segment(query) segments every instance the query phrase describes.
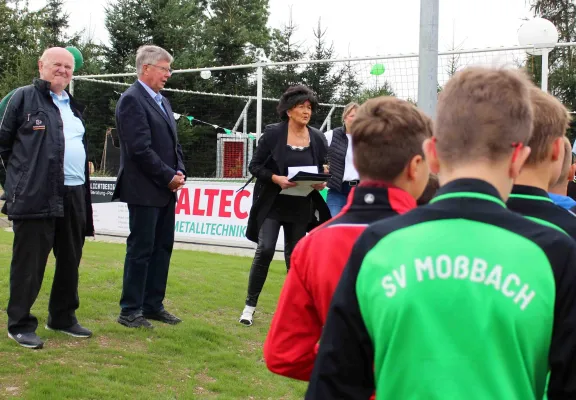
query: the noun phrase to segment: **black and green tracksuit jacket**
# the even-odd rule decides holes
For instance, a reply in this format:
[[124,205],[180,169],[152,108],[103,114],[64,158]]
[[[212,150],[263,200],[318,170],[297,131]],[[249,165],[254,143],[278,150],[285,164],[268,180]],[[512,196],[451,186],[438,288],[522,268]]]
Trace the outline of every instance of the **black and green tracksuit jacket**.
[[563,231],[574,239],[576,239],[576,216],[571,212],[555,204],[545,191],[536,187],[521,185],[515,185],[507,202],[507,207],[513,211],[521,214],[534,221]]
[[337,399],[368,399],[375,389],[377,399],[462,399],[473,400],[502,399],[543,399],[547,375],[550,370],[548,400],[576,398],[576,243],[564,233],[527,219],[508,210],[494,187],[483,181],[472,179],[460,179],[444,185],[430,204],[370,226],[356,243],[332,301],[306,398],[322,400]]

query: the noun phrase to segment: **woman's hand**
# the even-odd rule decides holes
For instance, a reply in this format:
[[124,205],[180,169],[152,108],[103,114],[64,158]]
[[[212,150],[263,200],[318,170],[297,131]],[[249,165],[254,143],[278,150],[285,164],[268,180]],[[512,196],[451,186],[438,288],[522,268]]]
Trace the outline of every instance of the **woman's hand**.
[[290,182],[288,178],[285,176],[272,175],[272,181],[283,189],[286,189],[292,187],[297,186],[297,183],[293,182]]
[[314,189],[319,191],[323,190],[326,186],[326,182],[321,183],[312,185],[311,185]]

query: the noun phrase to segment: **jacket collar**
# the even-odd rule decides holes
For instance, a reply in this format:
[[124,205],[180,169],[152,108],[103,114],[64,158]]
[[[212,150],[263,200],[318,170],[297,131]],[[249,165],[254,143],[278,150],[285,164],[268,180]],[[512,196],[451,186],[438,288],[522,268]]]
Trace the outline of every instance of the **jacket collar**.
[[[49,97],[52,102],[52,100],[50,93],[51,82],[38,78],[33,79],[33,84],[38,91],[45,96]],[[65,90],[70,100],[70,104],[72,108],[77,110],[81,113],[83,113],[86,107],[80,103],[77,102],[67,89]]]
[[553,202],[548,193],[544,190],[536,187],[524,185],[514,185],[510,197],[515,198],[531,200],[535,200]]
[[405,191],[389,183],[380,181],[361,181],[360,185],[351,189],[347,203],[343,210],[344,211],[361,209],[362,210],[389,208],[401,214],[417,207],[416,200],[409,194]]
[[445,200],[454,199],[476,201],[480,201],[486,204],[486,206],[491,204],[499,207],[506,208],[505,202],[502,199],[496,188],[487,182],[479,179],[465,178],[452,181],[439,188],[436,194],[430,202],[430,204],[441,202]]

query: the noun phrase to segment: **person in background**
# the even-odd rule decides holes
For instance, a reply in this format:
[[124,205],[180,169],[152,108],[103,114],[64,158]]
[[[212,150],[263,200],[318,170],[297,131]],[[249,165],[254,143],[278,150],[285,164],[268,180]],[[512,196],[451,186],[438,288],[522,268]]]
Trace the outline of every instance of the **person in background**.
[[435,174],[430,174],[429,180],[424,191],[421,196],[417,200],[417,205],[419,206],[424,205],[429,203],[431,199],[435,196],[436,193],[439,188],[439,183],[438,178]]
[[[403,213],[416,207],[416,198],[420,197],[429,180],[429,170],[423,157],[422,146],[424,140],[432,135],[432,120],[409,102],[392,97],[380,97],[366,101],[358,110],[353,124],[354,164],[361,177],[360,184],[352,189],[346,205],[338,215],[312,232],[298,243],[291,258],[291,269],[283,288],[264,346],[264,358],[269,371],[295,379],[309,380],[316,354],[315,348],[320,338],[332,296],[355,241],[370,223]],[[322,251],[328,243],[331,251]]]
[[121,95],[116,108],[116,121],[121,153],[120,166],[113,198],[128,204],[130,234],[127,239],[122,292],[120,302],[121,311],[117,321],[128,328],[154,328],[149,319],[173,325],[180,323],[181,319],[166,310],[164,304],[170,262],[174,241],[176,192],[184,186],[186,174],[181,147],[178,140],[176,123],[169,101],[159,93],[173,72],[170,67],[174,59],[167,51],[157,46],[148,45],[138,48],[136,55],[137,81]]
[[[530,155],[520,174],[515,182],[507,204],[508,208],[538,222],[556,227],[576,239],[576,218],[567,210],[553,203],[548,194],[549,188],[557,182],[563,168],[565,148],[565,134],[570,118],[567,110],[557,98],[533,85],[530,92],[534,113],[532,137],[527,144],[531,150]],[[571,155],[567,160],[571,161]]]
[[8,319],[8,336],[25,348],[40,349],[45,343],[35,334],[39,321],[30,312],[40,290],[49,254],[52,250],[56,259],[55,273],[48,308],[49,312],[46,328],[64,333],[77,338],[89,338],[93,333],[78,323],[75,312],[79,307],[78,285],[80,264],[85,237],[94,235],[93,221],[85,129],[82,113],[84,109],[66,90],[72,78],[75,65],[73,55],[64,48],[54,47],[46,50],[38,62],[40,79],[35,79],[33,84],[14,90],[5,103],[5,110],[0,117],[0,160],[2,165],[1,184],[6,193],[6,201],[2,210],[13,222],[14,237],[10,275],[10,296],[7,309]]
[[572,147],[568,138],[564,136],[564,160],[560,176],[557,182],[549,188],[548,193],[549,197],[553,200],[556,205],[568,210],[574,211],[576,205],[576,201],[567,195],[569,182],[573,182],[576,171],[576,164],[573,159]]
[[529,79],[518,71],[500,68],[469,67],[458,72],[447,82],[439,96],[433,137],[424,142],[425,157],[432,173],[439,174],[440,188],[429,204],[370,225],[356,242],[333,297],[305,399],[368,399],[376,389],[376,399],[543,399],[547,375],[551,370],[548,400],[576,399],[576,243],[562,232],[532,221],[507,209],[505,203],[531,149],[524,145],[530,140],[533,116]]
[[327,169],[331,176],[327,184],[328,190],[326,201],[332,217],[336,216],[346,204],[348,195],[352,187],[356,186],[359,182],[359,175],[353,163],[352,135],[349,127],[354,120],[359,105],[356,103],[349,103],[344,109],[342,116],[343,126],[327,132],[324,134],[328,144],[328,159],[329,163]]
[[306,86],[298,85],[289,88],[282,96],[276,109],[283,122],[267,126],[259,142],[249,166],[250,173],[257,178],[254,189],[253,204],[250,211],[246,236],[250,240],[258,244],[250,271],[246,301],[239,322],[248,326],[252,325],[254,312],[268,273],[269,267],[274,255],[280,228],[284,230],[284,254],[287,271],[290,267],[290,258],[293,250],[297,243],[307,232],[330,218],[330,212],[319,192],[326,184],[315,185],[313,191],[307,196],[293,196],[279,193],[284,189],[296,186],[295,182],[290,182],[287,176],[289,167],[311,167],[321,173],[327,157],[327,148],[323,133],[307,125],[318,104],[315,94]]

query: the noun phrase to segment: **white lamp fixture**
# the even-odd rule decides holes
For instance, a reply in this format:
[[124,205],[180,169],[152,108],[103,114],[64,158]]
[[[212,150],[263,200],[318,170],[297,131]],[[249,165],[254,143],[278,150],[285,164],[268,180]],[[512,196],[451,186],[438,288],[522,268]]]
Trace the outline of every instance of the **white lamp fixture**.
[[559,36],[556,28],[552,22],[543,18],[535,18],[524,23],[518,30],[518,40],[520,45],[525,46],[534,46],[534,48],[526,49],[526,53],[533,55],[542,55],[542,70],[541,87],[543,91],[548,91],[548,81],[549,65],[548,56],[550,51],[554,48],[558,41]]
[[519,44],[523,46],[534,45],[535,49],[527,49],[526,52],[532,55],[539,55],[543,54],[543,49],[545,48],[552,49],[557,44],[559,36],[557,29],[551,21],[543,18],[535,18],[524,23],[518,30],[518,38]]

